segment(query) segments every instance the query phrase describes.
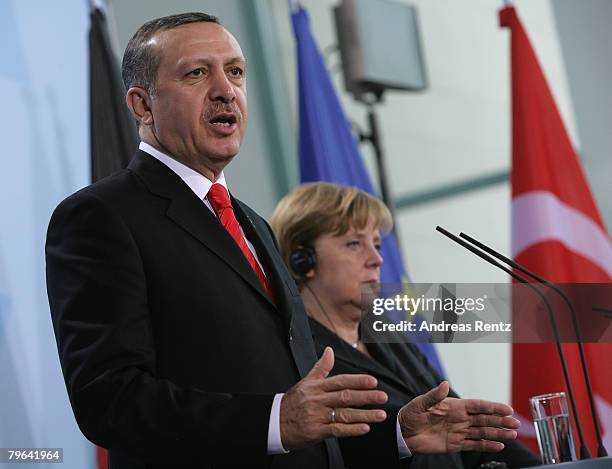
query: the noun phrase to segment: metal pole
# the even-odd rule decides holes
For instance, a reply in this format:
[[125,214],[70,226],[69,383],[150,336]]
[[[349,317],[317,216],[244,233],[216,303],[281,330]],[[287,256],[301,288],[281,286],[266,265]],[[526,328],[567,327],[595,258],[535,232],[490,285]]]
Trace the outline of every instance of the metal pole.
[[401,256],[402,251],[399,239],[398,223],[395,214],[395,209],[388,185],[388,181],[386,173],[384,156],[378,122],[378,116],[375,110],[374,104],[368,103],[368,112],[369,134],[367,138],[372,144],[375,153],[381,193],[382,198],[391,213],[393,221],[393,232],[396,238],[399,251]]

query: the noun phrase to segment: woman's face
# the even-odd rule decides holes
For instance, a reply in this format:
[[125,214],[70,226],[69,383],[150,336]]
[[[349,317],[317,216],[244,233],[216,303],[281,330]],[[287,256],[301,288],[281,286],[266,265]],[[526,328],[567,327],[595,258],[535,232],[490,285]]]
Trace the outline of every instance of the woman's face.
[[318,237],[314,243],[317,262],[315,268],[307,274],[307,284],[316,294],[319,299],[329,305],[342,308],[358,308],[361,312],[362,298],[362,292],[371,292],[377,288],[380,280],[380,267],[383,261],[379,252],[381,240],[380,231],[370,223],[366,228],[359,230],[352,228],[342,235],[324,234]]

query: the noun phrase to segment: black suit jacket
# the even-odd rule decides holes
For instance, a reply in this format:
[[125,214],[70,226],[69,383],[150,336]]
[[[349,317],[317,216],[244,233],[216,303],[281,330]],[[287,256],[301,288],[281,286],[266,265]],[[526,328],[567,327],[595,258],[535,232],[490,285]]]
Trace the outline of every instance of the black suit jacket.
[[[335,364],[332,374],[356,373],[366,373],[378,378],[378,387],[389,395],[388,406],[400,407],[419,395],[438,385],[443,379],[431,365],[415,344],[410,343],[405,335],[390,333],[386,335],[374,334],[370,325],[373,315],[366,315],[362,324],[361,337],[365,343],[371,358],[352,347],[331,331],[313,319],[309,319],[318,355],[322,354],[325,346],[331,346],[335,352]],[[491,461],[505,462],[509,468],[527,467],[541,464],[538,458],[521,443],[514,441],[506,441],[504,450],[498,453],[468,452],[434,455],[414,455],[410,462],[411,469],[442,468],[472,469]],[[354,441],[340,440],[341,446],[354,445]],[[459,397],[452,389],[448,395]],[[380,469],[386,468],[383,464],[379,466]]]
[[[89,440],[109,449],[109,464],[113,469],[155,467],[343,467],[336,439],[280,456],[267,456],[267,436],[273,394],[286,391],[309,371],[317,358],[300,296],[276,249],[273,235],[264,220],[239,200],[232,199],[236,215],[248,239],[253,243],[274,292],[275,304],[271,302],[238,246],[211,212],[176,174],[150,155],[138,151],[127,169],[79,191],[62,202],[53,213],[47,236],[47,288],[58,349],[69,397],[79,426]],[[371,431],[370,448],[362,448],[363,454],[390,461],[397,457],[393,423],[390,419]]]

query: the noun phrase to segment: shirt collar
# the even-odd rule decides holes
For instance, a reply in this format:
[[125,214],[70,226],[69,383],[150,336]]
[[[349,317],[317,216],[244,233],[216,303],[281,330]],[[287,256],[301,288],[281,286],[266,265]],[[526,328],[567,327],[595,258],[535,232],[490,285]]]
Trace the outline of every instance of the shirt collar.
[[[146,142],[141,141],[139,145],[139,149],[160,161],[179,176],[202,201],[205,198],[213,183],[204,176],[193,169],[170,156],[158,150]],[[221,184],[229,191],[223,172],[221,172],[215,183]]]

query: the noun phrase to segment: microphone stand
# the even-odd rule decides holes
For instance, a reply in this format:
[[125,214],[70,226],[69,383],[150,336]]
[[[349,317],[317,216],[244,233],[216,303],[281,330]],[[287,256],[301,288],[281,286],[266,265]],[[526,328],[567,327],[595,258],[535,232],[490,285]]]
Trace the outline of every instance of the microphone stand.
[[585,443],[576,407],[576,404],[569,376],[565,355],[562,348],[556,318],[549,300],[543,292],[524,277],[514,272],[501,264],[485,253],[481,251],[464,240],[458,237],[437,225],[436,230],[455,242],[484,260],[502,270],[520,282],[527,285],[542,298],[548,310],[555,338],[557,349],[561,363],[565,382],[568,392],[569,397],[580,442],[580,459],[587,459],[592,457]]
[[534,273],[507,257],[472,237],[462,232],[459,236],[494,257],[540,282],[561,296],[561,297],[567,305],[570,311],[578,345],[582,370],[587,390],[592,418],[594,425],[598,446],[597,453],[599,457],[609,456],[603,442],[594,402],[592,389],[587,365],[584,350],[582,337],[575,309],[572,303],[565,293],[555,284]]

